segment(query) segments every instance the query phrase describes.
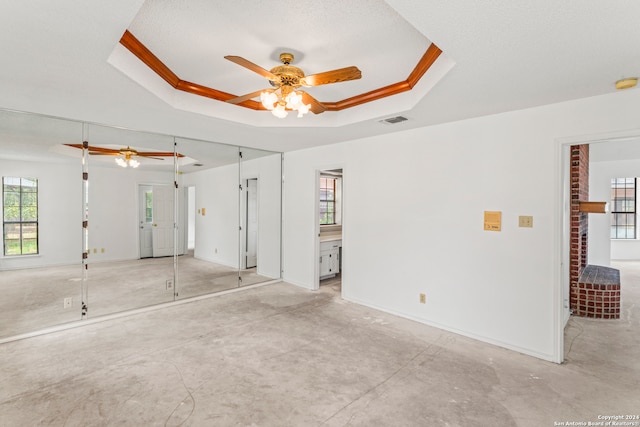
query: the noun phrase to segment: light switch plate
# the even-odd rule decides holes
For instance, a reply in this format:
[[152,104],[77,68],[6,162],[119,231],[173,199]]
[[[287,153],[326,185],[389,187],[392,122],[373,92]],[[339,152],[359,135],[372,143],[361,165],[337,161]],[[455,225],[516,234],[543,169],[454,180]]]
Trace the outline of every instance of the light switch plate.
[[531,216],[519,216],[519,227],[532,228],[533,226],[533,217]]

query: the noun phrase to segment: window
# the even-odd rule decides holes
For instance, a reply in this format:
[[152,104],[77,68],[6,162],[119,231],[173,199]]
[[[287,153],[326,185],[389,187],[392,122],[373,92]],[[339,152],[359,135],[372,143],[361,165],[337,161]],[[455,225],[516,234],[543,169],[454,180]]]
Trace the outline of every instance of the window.
[[636,239],[636,178],[612,178],[611,183],[611,238],[616,239]]
[[331,225],[336,224],[336,183],[337,179],[324,176],[320,176],[320,225]]
[[145,192],[145,222],[148,223],[152,223],[153,221],[153,192],[150,190]]
[[3,177],[3,228],[4,256],[38,254],[38,181],[34,178]]

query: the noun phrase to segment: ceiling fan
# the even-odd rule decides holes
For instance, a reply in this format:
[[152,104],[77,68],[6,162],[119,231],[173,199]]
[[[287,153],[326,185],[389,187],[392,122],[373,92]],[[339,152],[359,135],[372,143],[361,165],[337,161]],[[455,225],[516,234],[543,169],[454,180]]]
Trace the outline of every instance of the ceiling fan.
[[[140,152],[128,146],[126,148],[116,149],[111,149],[86,145],[90,155],[99,155],[118,156],[115,160],[117,164],[123,167],[129,166],[135,168],[141,164],[133,157],[144,157],[159,160],[164,160],[164,157],[174,157],[174,152]],[[67,146],[83,149],[83,144],[64,144]],[[176,157],[184,157],[181,153],[175,153]]]
[[268,79],[273,88],[263,89],[225,101],[235,105],[259,96],[264,107],[272,112],[276,117],[283,118],[287,115],[287,110],[296,110],[299,118],[309,111],[318,114],[326,111],[326,107],[320,102],[306,92],[299,90],[300,87],[309,87],[360,79],[361,71],[355,66],[348,67],[306,76],[301,69],[292,65],[294,55],[290,53],[280,53],[280,60],[284,65],[274,67],[269,71],[239,56],[225,56],[224,58],[248,69]]

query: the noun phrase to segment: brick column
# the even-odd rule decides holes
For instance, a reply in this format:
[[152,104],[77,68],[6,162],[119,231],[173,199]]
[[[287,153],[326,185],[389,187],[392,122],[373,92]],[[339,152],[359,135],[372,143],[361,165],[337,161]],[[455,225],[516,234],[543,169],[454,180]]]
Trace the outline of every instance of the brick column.
[[571,310],[578,315],[578,305],[579,293],[578,282],[581,274],[588,262],[588,214],[579,212],[579,204],[580,200],[589,201],[589,144],[571,146],[571,218],[570,257],[570,304]]

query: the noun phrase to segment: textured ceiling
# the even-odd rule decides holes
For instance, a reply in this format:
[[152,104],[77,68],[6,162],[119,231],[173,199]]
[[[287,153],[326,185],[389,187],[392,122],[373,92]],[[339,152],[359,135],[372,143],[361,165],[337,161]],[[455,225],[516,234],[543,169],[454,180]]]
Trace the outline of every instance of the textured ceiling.
[[[637,46],[640,35],[640,2],[633,0],[606,2],[598,0],[540,1],[487,0],[483,2],[424,0],[278,2],[165,0],[157,3],[138,0],[118,0],[107,2],[96,0],[6,1],[0,2],[0,94],[0,107],[41,113],[130,128],[280,151],[295,150],[491,114],[615,92],[614,82],[623,77],[640,75],[640,57]],[[266,68],[275,62],[275,55],[284,47],[300,54],[298,63],[308,74],[357,64],[363,71],[363,80],[318,88],[317,98],[330,101],[343,96],[339,90],[351,93],[368,88],[365,77],[374,79],[373,86],[404,77],[413,61],[394,55],[418,55],[416,46],[427,39],[440,47],[454,66],[428,91],[417,100],[404,101],[405,94],[353,108],[357,115],[342,122],[326,114],[297,120],[295,126],[281,126],[268,112],[254,112],[235,106],[226,106],[224,114],[207,115],[188,111],[189,100],[174,96],[170,103],[142,84],[146,66],[138,64],[136,79],[109,62],[123,33],[129,28],[181,76],[239,94],[261,89],[262,78],[219,57],[228,54],[240,55]],[[378,119],[401,114],[410,120],[394,125],[382,125]],[[295,25],[297,36],[278,40],[270,38],[285,33],[288,25]],[[260,115],[254,122],[223,115],[241,114]],[[150,81],[151,90],[162,91],[167,83]],[[323,33],[306,39],[304,28]],[[184,41],[179,49],[165,49],[177,40]],[[231,19],[236,8],[242,9],[243,17]],[[355,113],[347,110],[330,114],[336,117]],[[333,8],[344,8],[337,18],[332,15]],[[168,14],[175,6],[180,13]],[[379,60],[386,55],[392,60]]]
[[[238,96],[271,87],[267,79],[225,59],[226,55],[240,56],[268,70],[281,64],[279,54],[285,52],[294,54],[293,65],[302,69],[309,75],[356,65],[362,72],[362,79],[302,89],[322,102],[336,102],[405,81],[432,43],[382,0],[331,0],[319,2],[314,0],[281,1],[276,0],[219,2],[200,0],[188,2],[147,0],[127,30],[180,79]],[[139,65],[140,60],[122,46],[116,46],[108,61],[142,86],[175,108],[257,126],[282,127],[337,126],[395,114],[399,111],[411,109],[454,64],[443,55],[410,92],[375,101],[343,111],[316,115],[310,114],[300,121],[294,114],[279,120],[264,111],[248,111],[242,107],[178,91],[158,81],[159,76]],[[359,11],[356,20],[353,11]]]

